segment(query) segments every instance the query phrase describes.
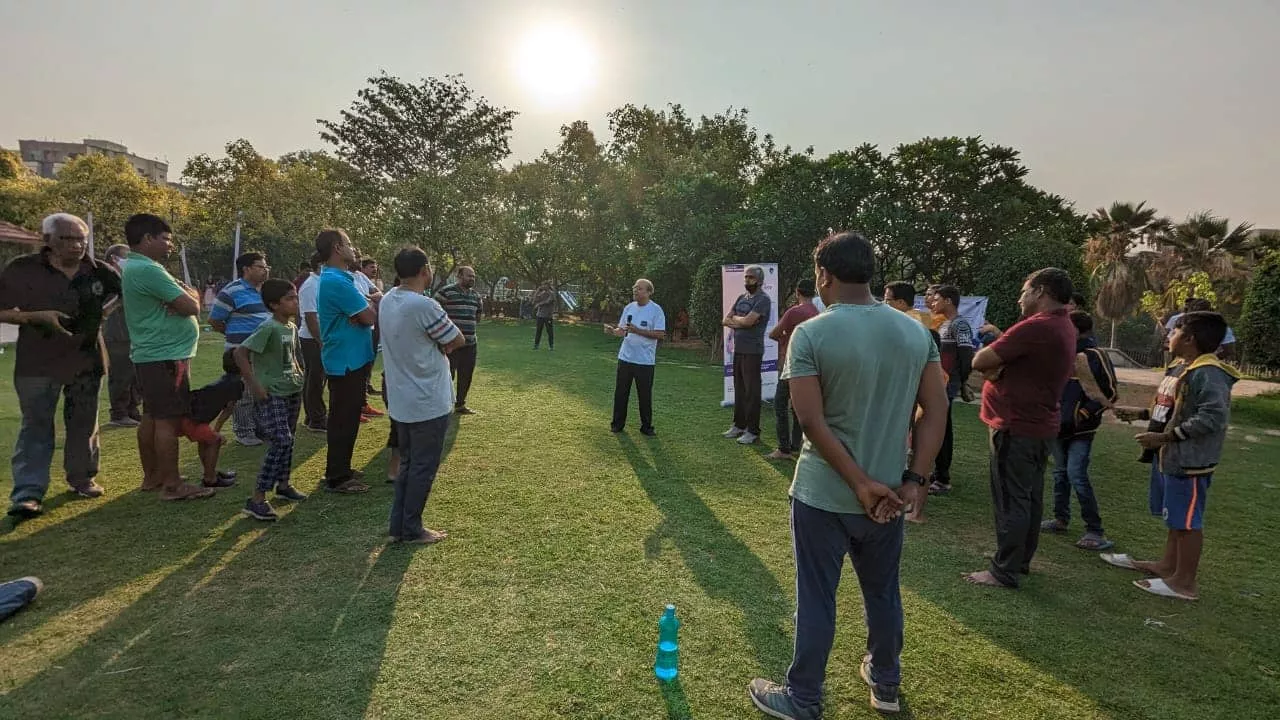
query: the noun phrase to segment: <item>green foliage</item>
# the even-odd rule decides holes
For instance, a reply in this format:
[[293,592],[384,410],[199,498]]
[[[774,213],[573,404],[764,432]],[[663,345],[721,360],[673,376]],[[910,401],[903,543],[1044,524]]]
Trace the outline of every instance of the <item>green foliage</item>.
[[0,221],[9,222],[24,228],[37,228],[42,217],[53,210],[49,190],[54,182],[40,178],[23,165],[18,154],[6,150],[0,150]]
[[1246,293],[1243,308],[1235,330],[1242,344],[1244,358],[1250,363],[1280,369],[1280,334],[1277,330],[1277,322],[1280,317],[1280,251],[1273,251],[1254,270],[1253,278]]
[[988,252],[985,260],[977,270],[974,285],[960,288],[967,294],[988,296],[987,320],[1004,329],[1018,320],[1020,316],[1018,300],[1024,281],[1030,273],[1051,265],[1063,268],[1069,272],[1079,292],[1087,294],[1087,275],[1082,264],[1080,246],[1065,238],[1034,234],[1013,238]]
[[1187,299],[1192,297],[1204,299],[1216,306],[1218,301],[1213,281],[1207,272],[1198,271],[1183,279],[1175,279],[1169,282],[1163,294],[1148,290],[1143,294],[1140,307],[1143,312],[1158,319],[1183,307]]
[[[718,347],[722,333],[721,319],[723,315],[723,305],[721,270],[721,266],[730,262],[724,255],[705,258],[698,266],[694,274],[690,296],[689,312],[691,333],[714,348]],[[678,308],[672,308],[669,312],[678,312]]]
[[187,200],[172,188],[158,186],[140,175],[128,161],[121,157],[110,158],[102,155],[85,155],[68,162],[58,174],[56,182],[49,186],[48,195],[51,204],[58,209],[86,218],[91,211],[94,218],[95,247],[100,255],[110,244],[125,243],[124,226],[127,219],[134,214],[143,212],[155,214],[175,222],[187,214]]

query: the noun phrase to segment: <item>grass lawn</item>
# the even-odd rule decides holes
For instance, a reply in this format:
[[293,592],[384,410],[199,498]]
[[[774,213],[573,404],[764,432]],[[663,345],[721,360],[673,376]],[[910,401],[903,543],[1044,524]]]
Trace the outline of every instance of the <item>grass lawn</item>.
[[[720,406],[721,371],[694,351],[661,350],[655,396],[657,439],[643,437],[635,414],[621,437],[608,433],[616,343],[592,328],[561,327],[557,352],[530,352],[532,325],[485,323],[472,404],[482,414],[462,419],[428,507],[428,521],[452,535],[434,548],[385,546],[385,419],[363,426],[354,464],[367,470],[374,491],[354,498],[317,493],[270,526],[239,517],[262,450],[230,448],[222,465],[240,469],[240,485],[206,501],[169,505],[136,490],[140,478],[133,431],[103,430],[102,501],[70,501],[57,468],[46,516],[17,526],[0,524],[0,579],[38,573],[48,586],[37,603],[0,626],[0,718],[755,718],[744,688],[756,674],[781,679],[791,654],[794,573],[786,518],[790,464],[766,462],[767,447],[744,448],[719,437],[731,418]],[[994,542],[986,478],[985,435],[973,406],[958,406],[956,492],[930,504],[930,524],[909,529],[902,576],[906,621],[904,716],[920,718],[1135,719],[1273,718],[1280,706],[1280,558],[1274,538],[1280,494],[1280,438],[1234,435],[1210,500],[1200,603],[1183,604],[1146,595],[1131,586],[1132,577],[1057,537],[1045,538],[1028,583],[1018,592],[969,587],[959,577],[981,567]],[[1147,477],[1125,427],[1105,427],[1095,447],[1094,476],[1106,526],[1120,550],[1148,556],[1161,548],[1165,531],[1145,512]],[[839,595],[839,630],[827,675],[828,718],[873,718],[858,671],[864,636],[857,585],[849,571]],[[666,602],[676,603],[682,621],[680,682],[662,688],[651,674],[658,616]],[[295,483],[314,491],[324,464],[323,437],[303,432],[295,458]],[[10,386],[12,353],[0,357],[0,447],[12,447],[19,417]],[[197,382],[215,376],[220,338],[206,337],[197,364]],[[197,474],[195,448],[183,443],[184,473]],[[7,462],[0,470],[0,493],[12,484]]]

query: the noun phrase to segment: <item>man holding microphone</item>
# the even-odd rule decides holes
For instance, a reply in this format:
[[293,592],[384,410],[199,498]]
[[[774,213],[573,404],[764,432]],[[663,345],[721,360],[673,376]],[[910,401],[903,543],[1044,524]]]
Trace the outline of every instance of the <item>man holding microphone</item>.
[[641,433],[647,436],[656,436],[652,421],[652,391],[658,342],[665,338],[665,314],[661,307],[650,299],[653,292],[653,285],[648,279],[640,278],[633,285],[633,301],[624,308],[618,326],[604,324],[604,333],[624,339],[619,350],[611,428],[614,433],[621,433],[625,426],[632,381],[637,386],[641,420]]

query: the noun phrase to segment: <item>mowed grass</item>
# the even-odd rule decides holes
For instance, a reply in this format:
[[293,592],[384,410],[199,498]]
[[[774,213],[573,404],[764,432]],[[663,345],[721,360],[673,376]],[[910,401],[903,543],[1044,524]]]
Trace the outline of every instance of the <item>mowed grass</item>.
[[[786,514],[790,464],[764,461],[768,447],[744,448],[718,437],[731,418],[720,406],[721,370],[694,351],[661,350],[655,396],[657,439],[642,437],[634,411],[622,436],[608,433],[616,343],[592,328],[559,327],[556,353],[530,351],[532,325],[484,323],[472,404],[482,414],[461,419],[428,507],[429,523],[452,532],[447,542],[426,549],[383,544],[391,488],[384,484],[386,419],[363,426],[356,456],[375,488],[361,497],[314,494],[270,526],[239,517],[262,451],[231,447],[222,464],[240,470],[240,484],[207,501],[168,505],[141,491],[133,431],[104,428],[102,476],[110,494],[100,501],[68,500],[57,460],[45,517],[0,530],[0,579],[38,573],[48,585],[37,603],[0,626],[0,718],[755,718],[744,689],[754,675],[781,679],[790,660],[795,579]],[[1234,435],[1209,501],[1201,602],[1181,605],[1132,588],[1133,575],[1108,567],[1064,538],[1045,537],[1030,579],[1019,592],[973,588],[959,581],[963,572],[981,568],[994,543],[986,476],[985,433],[972,406],[958,406],[956,492],[931,503],[929,525],[909,528],[902,577],[906,622],[904,700],[914,718],[1144,718],[1163,720],[1275,717],[1280,703],[1280,566],[1275,509],[1280,503],[1280,439]],[[1120,550],[1147,556],[1161,549],[1165,531],[1146,512],[1146,467],[1135,462],[1131,428],[1107,427],[1095,447],[1095,480],[1107,528]],[[865,640],[859,593],[851,570],[839,592],[839,627],[826,684],[829,718],[874,718],[857,671]],[[657,620],[665,603],[676,603],[682,622],[680,681],[664,688],[651,675]],[[295,484],[315,491],[324,462],[323,436],[302,433],[295,458]],[[0,446],[11,447],[18,423],[9,353],[0,358]],[[218,338],[207,337],[197,362],[198,382],[217,373]],[[197,474],[194,448],[183,444],[184,473]],[[12,478],[6,463],[0,490],[7,495]]]

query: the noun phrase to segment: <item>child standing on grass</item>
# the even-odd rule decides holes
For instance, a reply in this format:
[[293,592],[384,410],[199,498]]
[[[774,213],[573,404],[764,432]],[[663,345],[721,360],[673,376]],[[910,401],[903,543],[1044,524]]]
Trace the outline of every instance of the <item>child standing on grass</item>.
[[290,477],[295,431],[300,410],[304,376],[297,360],[298,348],[297,329],[292,320],[298,313],[298,295],[292,283],[281,279],[267,279],[260,290],[263,302],[272,313],[272,318],[264,323],[235,350],[235,359],[245,383],[255,400],[256,429],[260,437],[271,445],[263,459],[254,494],[246,503],[243,514],[266,522],[277,520],[279,516],[266,500],[266,492],[274,487],[276,497],[297,502],[307,497],[291,486]]
[[1238,374],[1220,361],[1214,353],[1225,337],[1227,325],[1220,313],[1192,312],[1182,315],[1169,338],[1169,347],[1174,359],[1158,389],[1151,410],[1118,408],[1116,413],[1122,420],[1149,419],[1148,431],[1135,437],[1144,452],[1141,460],[1152,463],[1149,503],[1152,514],[1163,518],[1169,528],[1163,557],[1157,561],[1137,561],[1124,554],[1103,554],[1104,561],[1117,566],[1149,573],[1157,577],[1135,581],[1135,585],[1144,591],[1164,597],[1190,601],[1198,600],[1197,572],[1203,544],[1203,518],[1209,486],[1223,449],[1230,415],[1230,393]]

